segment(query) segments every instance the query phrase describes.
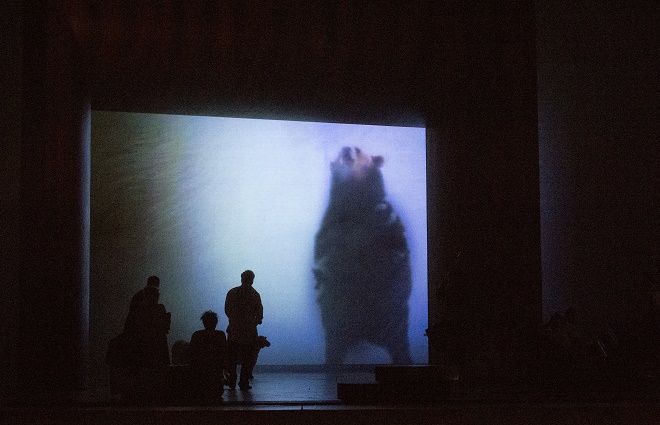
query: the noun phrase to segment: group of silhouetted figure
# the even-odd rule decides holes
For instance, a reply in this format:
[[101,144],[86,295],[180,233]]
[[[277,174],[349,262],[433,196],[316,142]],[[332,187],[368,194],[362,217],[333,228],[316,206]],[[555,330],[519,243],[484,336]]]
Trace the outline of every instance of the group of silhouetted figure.
[[[247,270],[241,274],[241,285],[228,291],[225,302],[225,312],[229,321],[226,333],[217,329],[218,314],[209,310],[202,314],[203,329],[194,332],[186,349],[186,358],[189,365],[188,378],[190,385],[184,391],[189,391],[196,400],[205,403],[220,402],[225,386],[235,390],[237,382],[241,390],[251,390],[250,382],[260,349],[271,344],[264,337],[258,335],[257,326],[263,322],[263,307],[259,293],[252,286],[255,276],[252,271]],[[147,279],[147,286],[132,296],[123,333],[110,341],[106,357],[106,361],[116,375],[122,399],[132,402],[162,401],[163,388],[168,388],[168,375],[170,363],[170,355],[167,339],[171,323],[171,315],[160,301],[160,280],[156,275]],[[241,364],[240,375],[236,372]]]

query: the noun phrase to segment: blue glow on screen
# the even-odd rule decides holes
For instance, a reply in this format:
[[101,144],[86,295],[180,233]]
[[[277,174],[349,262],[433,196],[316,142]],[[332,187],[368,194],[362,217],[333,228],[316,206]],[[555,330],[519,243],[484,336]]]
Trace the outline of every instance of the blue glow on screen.
[[[209,308],[219,313],[219,330],[228,324],[223,308],[226,291],[240,283],[240,273],[247,268],[255,272],[254,288],[260,292],[264,306],[264,319],[258,333],[267,336],[272,346],[261,351],[258,364],[319,364],[324,362],[324,334],[314,288],[313,262],[314,240],[329,200],[330,164],[343,146],[357,146],[366,153],[384,157],[382,171],[387,198],[403,222],[410,250],[413,288],[410,298],[409,334],[413,363],[427,364],[427,268],[426,135],[425,128],[151,114],[142,114],[94,111],[92,117],[91,270],[92,331],[99,346],[120,332],[131,295],[145,285],[147,276],[155,274],[161,277],[161,301],[172,314],[172,328],[168,338],[170,345],[178,340],[189,340],[192,333],[202,327],[198,317]],[[377,347],[365,344],[350,351],[346,363],[388,363],[387,354]]]

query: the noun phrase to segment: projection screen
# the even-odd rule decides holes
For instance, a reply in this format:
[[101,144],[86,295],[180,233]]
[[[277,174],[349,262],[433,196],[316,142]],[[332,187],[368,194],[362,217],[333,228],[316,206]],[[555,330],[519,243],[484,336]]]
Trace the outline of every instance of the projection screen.
[[[333,163],[341,159],[352,160],[344,147],[357,148],[366,165],[377,167],[382,174],[386,201],[391,207],[390,216],[403,226],[409,255],[411,291],[383,303],[397,305],[406,312],[411,363],[427,364],[427,259],[426,132],[424,128],[195,116],[94,111],[92,115],[91,248],[91,323],[92,354],[100,364],[108,341],[122,331],[131,296],[145,286],[148,275],[160,276],[160,301],[173,316],[168,342],[189,341],[192,332],[202,328],[200,317],[207,309],[219,313],[219,329],[225,330],[224,299],[229,289],[240,284],[240,273],[249,268],[255,272],[254,288],[261,294],[265,315],[258,334],[266,336],[272,345],[260,351],[259,365],[296,365],[323,364],[325,360],[326,334],[319,306],[319,291],[314,272],[316,239],[330,201]],[[352,345],[341,362],[357,364],[391,363],[393,357],[383,345],[367,339]],[[369,291],[378,292],[383,282],[374,282]],[[391,323],[381,323],[386,333]],[[347,307],[347,315],[357,308]]]

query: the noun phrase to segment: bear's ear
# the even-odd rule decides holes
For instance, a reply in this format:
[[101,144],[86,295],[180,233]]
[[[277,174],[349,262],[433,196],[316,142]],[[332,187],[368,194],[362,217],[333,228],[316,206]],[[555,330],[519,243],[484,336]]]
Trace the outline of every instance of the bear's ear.
[[373,158],[372,156],[373,165],[374,163],[375,167],[380,167],[382,166],[384,162],[384,158],[381,156],[374,156]]

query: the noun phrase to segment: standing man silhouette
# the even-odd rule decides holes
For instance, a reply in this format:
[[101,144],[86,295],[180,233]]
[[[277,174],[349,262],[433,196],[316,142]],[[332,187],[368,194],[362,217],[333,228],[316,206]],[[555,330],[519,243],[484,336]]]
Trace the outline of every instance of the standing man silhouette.
[[164,396],[162,390],[166,387],[167,379],[167,369],[170,363],[167,335],[170,329],[171,315],[159,300],[159,287],[160,279],[156,276],[150,276],[147,282],[147,286],[132,297],[124,329],[124,357],[123,361],[127,368],[128,383],[122,390],[122,400],[134,403],[143,403],[162,402]]
[[167,338],[171,324],[171,314],[159,301],[160,291],[159,293],[160,280],[156,275],[148,277],[147,286],[135,294],[130,301],[129,310],[124,327],[124,332],[133,346],[134,360],[138,365],[159,366],[168,366],[170,362]]
[[155,292],[159,293],[160,281],[158,276],[153,275],[148,277],[146,287],[134,294],[130,302],[128,316],[125,322],[125,331],[134,325],[136,311],[145,304],[145,302],[153,297]]
[[229,376],[227,384],[231,390],[235,388],[237,377],[237,365],[241,364],[239,388],[243,390],[251,389],[249,383],[257,358],[259,349],[257,343],[257,325],[262,324],[263,314],[263,307],[259,293],[252,286],[255,275],[251,270],[246,270],[241,275],[241,286],[230,289],[225,299],[225,313],[230,321],[227,330],[228,354],[228,364]]

